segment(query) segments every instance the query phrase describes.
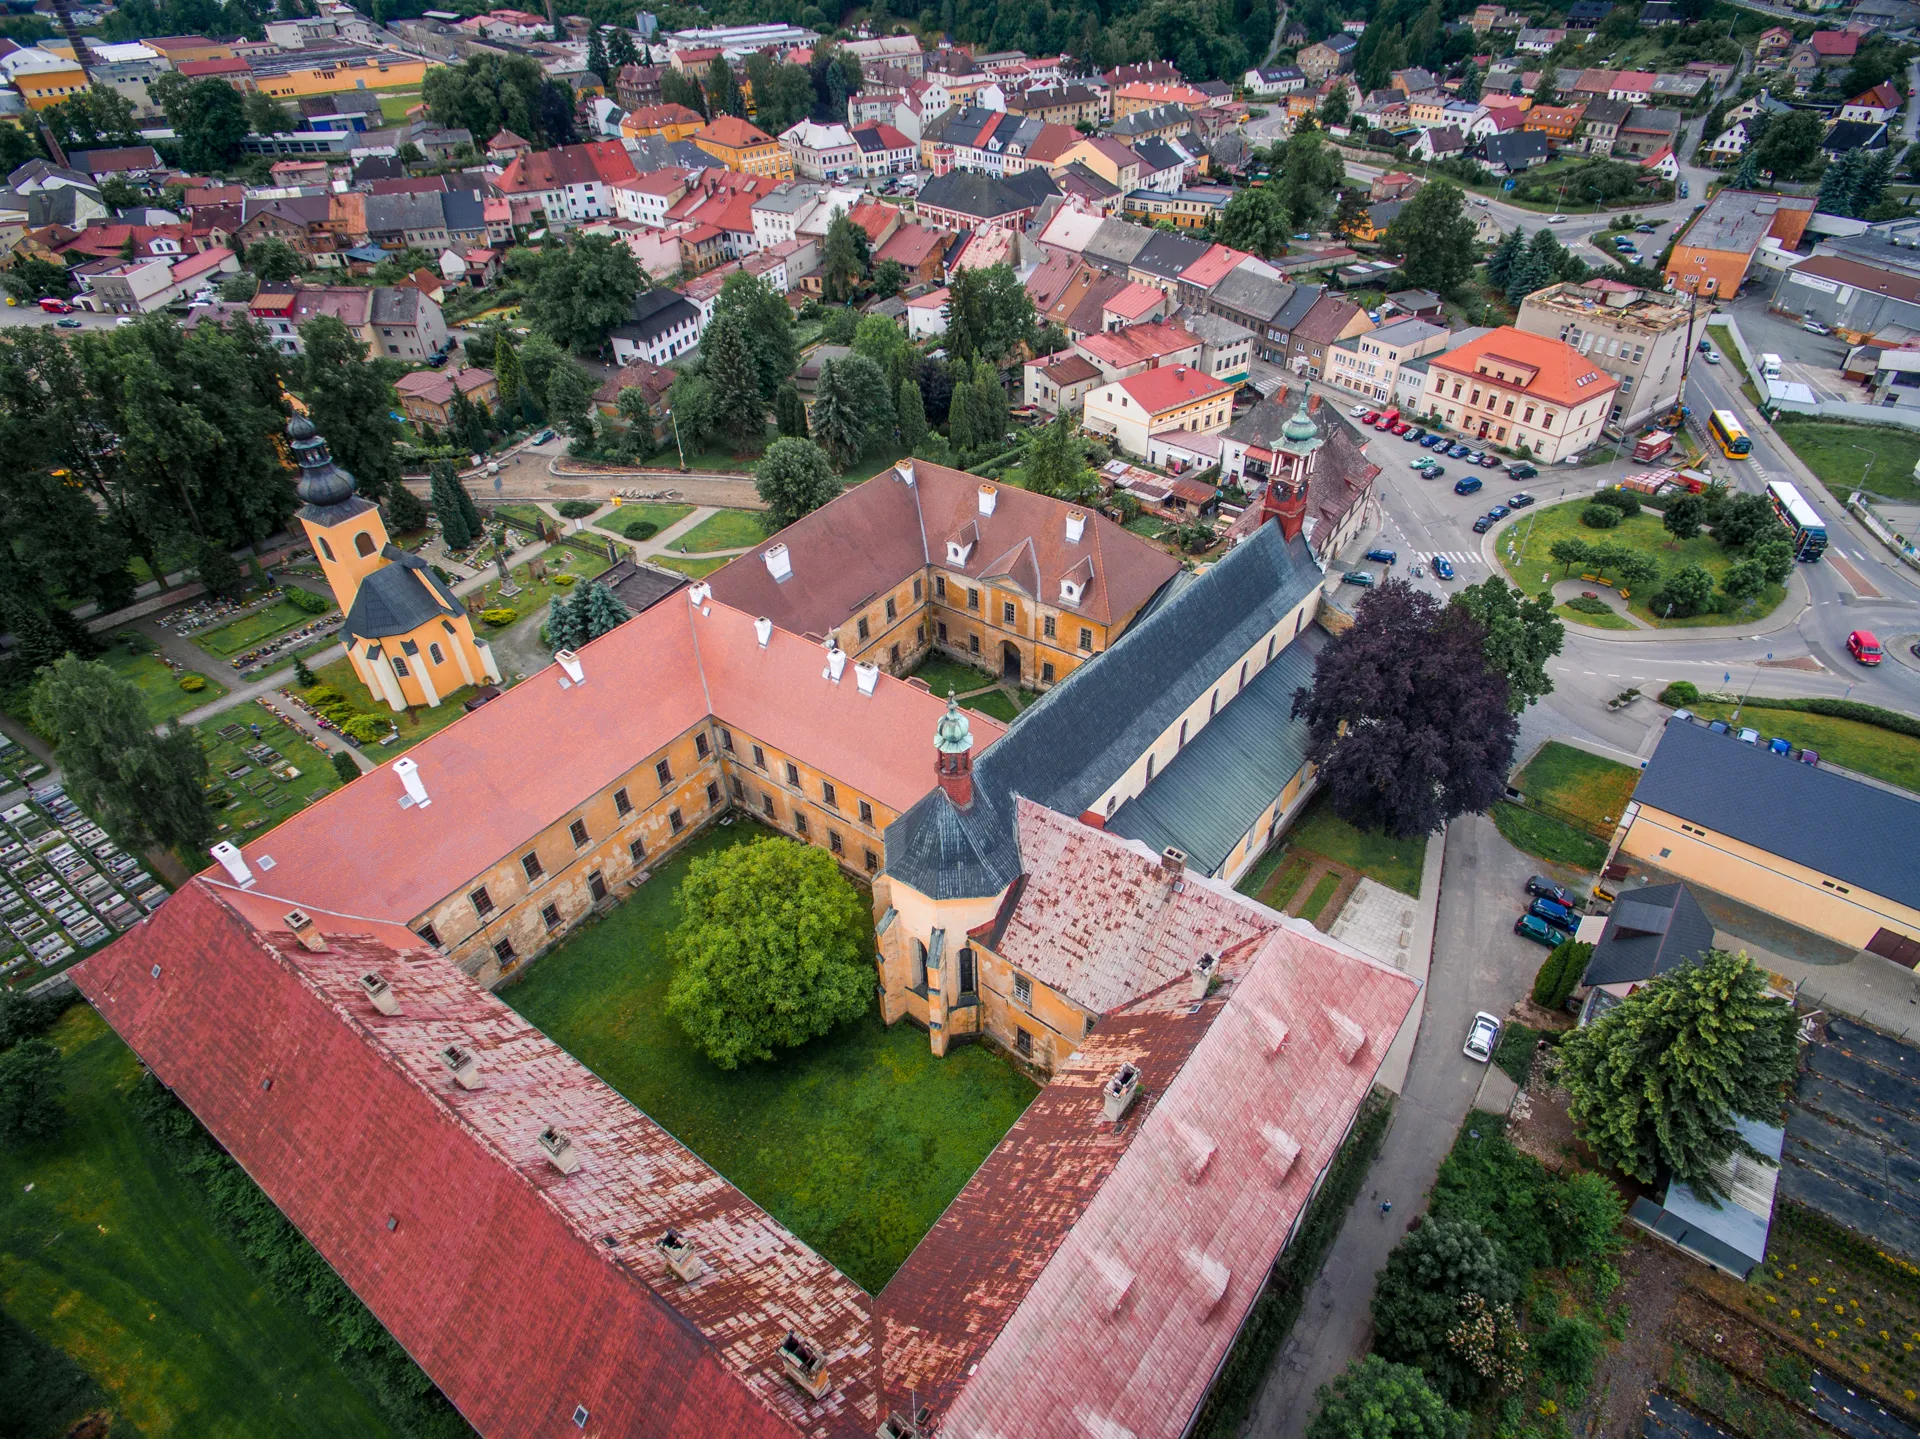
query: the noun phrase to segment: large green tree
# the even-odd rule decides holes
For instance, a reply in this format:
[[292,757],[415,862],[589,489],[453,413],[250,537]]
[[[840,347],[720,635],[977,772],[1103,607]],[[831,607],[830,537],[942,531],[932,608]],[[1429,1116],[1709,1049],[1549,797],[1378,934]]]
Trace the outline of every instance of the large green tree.
[[840,303],[849,299],[865,277],[866,270],[862,252],[865,235],[851,220],[844,208],[836,211],[829,223],[822,248],[820,266],[824,296],[829,302]]
[[301,325],[302,350],[299,385],[314,425],[326,439],[334,460],[355,477],[360,495],[377,502],[389,496],[399,485],[400,467],[397,447],[403,428],[393,415],[395,403],[392,385],[398,366],[383,358],[368,359],[368,348],[336,317],[321,314]]
[[1445,292],[1455,289],[1471,275],[1475,263],[1474,222],[1465,215],[1463,191],[1456,185],[1437,178],[1426,185],[1405,204],[1390,224],[1383,243],[1386,250],[1400,258],[1409,284]]
[[480,536],[482,528],[477,509],[466,492],[451,460],[434,460],[430,466],[430,499],[433,511],[440,523],[443,539],[449,549],[463,549]]
[[704,373],[712,394],[719,432],[738,452],[756,452],[765,445],[767,408],[746,327],[746,318],[737,314],[721,318],[709,326],[703,338]]
[[40,113],[39,117],[63,146],[72,150],[139,143],[138,125],[131,102],[117,91],[103,84],[93,83],[85,89]]
[[1292,136],[1277,150],[1272,183],[1278,191],[1293,227],[1304,227],[1318,220],[1334,203],[1336,193],[1345,182],[1344,160],[1318,131],[1302,129]]
[[1563,622],[1553,613],[1554,599],[1549,593],[1531,599],[1496,574],[1480,584],[1466,587],[1451,600],[1474,618],[1484,633],[1484,652],[1489,668],[1506,676],[1509,690],[1508,707],[1517,714],[1552,691],[1554,685],[1546,670],[1546,661],[1561,651],[1565,634]]
[[666,1006],[708,1058],[724,1069],[773,1058],[778,1050],[796,1047],[868,1012],[875,983],[871,918],[855,889],[826,850],[770,836],[693,859],[676,895],[682,919],[667,940],[675,965]]
[[1278,192],[1270,186],[1237,190],[1222,210],[1215,234],[1220,243],[1266,259],[1284,251],[1291,231],[1290,215]]
[[735,319],[752,356],[762,400],[772,401],[781,385],[789,380],[798,365],[798,348],[793,325],[793,315],[784,297],[754,276],[738,271],[728,277],[715,301],[708,332],[710,336],[713,326]]
[[1389,1362],[1371,1353],[1350,1363],[1345,1372],[1316,1394],[1317,1411],[1307,1425],[1306,1439],[1465,1439],[1467,1416],[1448,1407],[1417,1368]]
[[45,1039],[36,1037],[23,1040],[0,1054],[0,1138],[12,1144],[46,1140],[58,1134],[66,1121],[61,1101],[66,1086],[59,1049]]
[[542,98],[546,77],[536,58],[488,52],[471,56],[458,66],[437,65],[428,67],[422,95],[436,124],[469,129],[478,143],[482,145],[503,127],[543,147],[566,142],[572,135],[549,133]]
[[804,438],[784,437],[774,440],[755,469],[756,492],[767,506],[767,522],[771,530],[782,528],[832,500],[840,493],[840,486],[827,457],[818,444]]
[[192,81],[174,71],[158,76],[149,88],[179,140],[181,162],[192,170],[222,174],[238,160],[248,132],[244,101],[240,93],[218,77]]
[[1019,346],[1032,344],[1036,319],[1031,297],[1007,264],[978,269],[962,269],[954,274],[949,284],[947,350],[955,359],[970,360],[978,356],[1002,364]]
[[1715,950],[1652,979],[1596,1021],[1569,1034],[1561,1045],[1561,1078],[1572,1096],[1569,1110],[1585,1141],[1603,1162],[1648,1185],[1667,1172],[1711,1197],[1724,1197],[1714,1169],[1734,1154],[1763,1159],[1739,1134],[1732,1121],[1739,1117],[1777,1125],[1785,1088],[1794,1076],[1797,1051],[1796,1022],[1791,1001],[1768,993],[1768,979],[1747,956]]
[[533,289],[521,306],[526,320],[559,344],[582,353],[602,348],[610,331],[629,320],[634,298],[648,283],[628,248],[607,235],[593,234],[580,236],[564,249],[556,248],[542,253]]
[[1481,1387],[1474,1372],[1448,1341],[1468,1313],[1490,1311],[1513,1302],[1519,1285],[1495,1243],[1475,1222],[1429,1216],[1398,1242],[1379,1277],[1372,1302],[1376,1353],[1390,1361],[1418,1366],[1432,1378],[1450,1400],[1471,1401]]
[[54,739],[67,788],[81,806],[135,845],[157,843],[189,850],[205,842],[215,826],[204,795],[209,766],[193,732],[170,726],[158,732],[152,727],[143,692],[104,665],[68,655],[44,670],[32,694],[35,724]]
[[1024,461],[1025,487],[1035,492],[1074,502],[1087,501],[1099,494],[1099,484],[1089,466],[1076,424],[1063,404],[1053,420],[1032,433]]

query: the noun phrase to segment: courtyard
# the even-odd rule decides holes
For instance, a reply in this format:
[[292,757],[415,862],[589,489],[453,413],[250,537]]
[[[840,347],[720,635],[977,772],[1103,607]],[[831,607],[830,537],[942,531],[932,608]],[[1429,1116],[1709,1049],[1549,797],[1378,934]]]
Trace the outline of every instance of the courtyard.
[[501,998],[685,1144],[789,1229],[869,1291],[879,1291],[1039,1091],[1034,1083],[996,1050],[970,1044],[936,1059],[925,1033],[904,1022],[888,1029],[874,1007],[864,1018],[770,1062],[724,1072],[705,1058],[664,1008],[672,967],[664,943],[678,916],[676,892],[692,858],[773,833],[738,819],[696,836],[621,904],[527,968],[525,977],[501,991]]

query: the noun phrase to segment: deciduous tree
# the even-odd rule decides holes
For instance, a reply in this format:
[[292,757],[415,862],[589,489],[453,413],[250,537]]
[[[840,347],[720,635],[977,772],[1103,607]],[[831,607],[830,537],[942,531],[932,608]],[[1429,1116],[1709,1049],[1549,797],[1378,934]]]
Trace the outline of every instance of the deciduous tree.
[[798,365],[798,348],[794,333],[792,312],[783,298],[758,279],[741,271],[729,276],[715,301],[710,326],[736,316],[754,362],[762,400],[772,401],[780,385],[788,381]]
[[781,529],[837,497],[841,489],[826,455],[818,444],[803,438],[782,437],[771,444],[755,470],[756,493],[768,507],[766,520],[771,529]]
[[1063,403],[1053,420],[1032,433],[1024,461],[1025,487],[1035,492],[1074,502],[1082,502],[1098,494],[1099,486],[1089,466],[1074,422]]
[[248,132],[243,98],[239,92],[219,78],[192,80],[173,72],[157,77],[149,89],[179,139],[181,162],[193,171],[223,173],[238,159]]
[[1737,1117],[1777,1124],[1784,1088],[1793,1078],[1796,1061],[1796,1021],[1790,1000],[1769,994],[1766,976],[1745,956],[1715,950],[1652,979],[1594,1022],[1569,1034],[1561,1044],[1561,1076],[1572,1097],[1569,1110],[1584,1138],[1604,1162],[1646,1184],[1669,1172],[1708,1196],[1725,1197],[1714,1170],[1734,1153],[1770,1163],[1742,1139],[1733,1122]]
[[396,446],[402,436],[401,424],[393,417],[395,402],[392,386],[397,364],[380,357],[369,359],[367,347],[335,316],[320,314],[299,327],[302,340],[299,385],[315,427],[324,436],[334,460],[355,477],[359,494],[378,503],[399,486],[400,465]]
[[1217,228],[1219,243],[1265,258],[1281,253],[1285,249],[1291,228],[1286,208],[1277,192],[1269,186],[1237,190],[1222,210]]
[[1419,1366],[1452,1398],[1472,1399],[1481,1385],[1450,1348],[1448,1341],[1470,1300],[1476,1298],[1489,1308],[1509,1303],[1516,1295],[1516,1282],[1495,1244],[1475,1222],[1428,1216],[1397,1244],[1381,1272],[1372,1303],[1376,1352],[1386,1360]]
[[561,345],[582,353],[600,348],[612,330],[629,319],[634,298],[648,284],[629,250],[607,235],[582,235],[565,248],[544,251],[533,288],[521,307],[528,321]]
[[1409,284],[1444,291],[1454,290],[1470,276],[1474,262],[1474,222],[1465,215],[1463,193],[1457,185],[1436,178],[1409,199],[1391,223],[1382,245],[1387,251],[1400,257]]
[[1560,652],[1564,641],[1564,624],[1553,612],[1555,602],[1550,593],[1530,599],[1523,592],[1495,574],[1482,583],[1464,588],[1451,601],[1471,615],[1485,633],[1484,652],[1489,667],[1507,677],[1510,709],[1517,714],[1552,691],[1553,683],[1546,671],[1546,660]]
[[1465,1439],[1466,1416],[1448,1407],[1417,1368],[1389,1362],[1371,1353],[1354,1361],[1329,1385],[1322,1385],[1316,1396],[1317,1411],[1306,1427],[1307,1439]]
[[855,890],[826,850],[771,836],[693,859],[676,895],[682,918],[667,940],[676,968],[667,993],[667,1008],[711,1061],[725,1069],[774,1058],[777,1051],[800,1045],[864,1014],[872,1004],[873,978],[872,921]]
[[829,301],[839,303],[848,300],[865,276],[865,266],[862,258],[860,241],[865,238],[842,208],[837,210],[829,223],[821,253],[821,271],[824,297]]
[[44,1141],[58,1134],[66,1122],[62,1101],[66,1083],[59,1051],[47,1040],[38,1037],[22,1040],[0,1055],[0,1137],[11,1143]]
[[1663,526],[1675,544],[1694,538],[1699,532],[1706,513],[1706,502],[1697,495],[1682,495],[1669,504],[1663,516]]
[[256,241],[247,248],[245,264],[265,284],[283,284],[298,275],[305,266],[305,261],[298,251],[283,240],[270,237]]

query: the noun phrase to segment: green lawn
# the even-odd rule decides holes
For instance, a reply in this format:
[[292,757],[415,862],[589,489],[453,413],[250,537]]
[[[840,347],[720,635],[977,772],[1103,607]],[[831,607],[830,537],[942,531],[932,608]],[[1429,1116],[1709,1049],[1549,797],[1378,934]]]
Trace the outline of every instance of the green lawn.
[[1559,742],[1550,740],[1515,778],[1515,787],[1532,800],[1562,810],[1577,819],[1596,826],[1614,826],[1631,797],[1639,776],[1638,769]]
[[991,690],[961,701],[962,708],[984,713],[1009,724],[1018,716],[1019,708],[1003,691]]
[[649,561],[654,564],[683,573],[694,579],[701,579],[727,564],[733,556],[716,556],[700,558],[684,558],[662,555],[656,555]]
[[390,745],[375,743],[363,746],[364,752],[377,763],[382,763],[461,717],[465,713],[464,702],[473,696],[478,687],[464,686],[443,697],[440,705],[411,712],[395,712],[382,700],[377,700],[354,674],[350,659],[344,656],[313,671],[317,682],[332,686],[360,713],[370,714],[397,724],[399,737]]
[[754,825],[740,823],[696,837],[625,902],[534,964],[501,997],[681,1140],[786,1226],[870,1291],[880,1289],[1038,1092],[1011,1064],[986,1045],[958,1045],[944,1060],[933,1057],[926,1034],[906,1022],[885,1028],[877,1011],[775,1061],[723,1072],[701,1056],[663,1007],[671,970],[662,943],[678,912],[674,893],[691,857],[768,833]]
[[674,542],[671,547],[677,553],[699,554],[719,550],[733,550],[756,546],[766,538],[767,532],[762,511],[723,510],[712,515]]
[[509,502],[492,505],[489,512],[491,518],[512,522],[522,528],[539,532],[544,526],[562,523],[530,503]]
[[604,513],[594,522],[596,527],[627,536],[627,527],[642,519],[655,525],[655,535],[693,513],[695,507],[689,504],[666,504],[639,502],[624,502],[609,512]]
[[323,615],[306,612],[284,598],[259,610],[213,630],[191,636],[192,642],[214,654],[228,658],[285,632],[320,619]]
[[145,652],[135,654],[123,645],[114,644],[100,656],[100,661],[143,692],[151,719],[157,724],[217,699],[227,693],[227,688],[218,681],[204,675],[206,687],[193,694],[181,689],[179,682],[182,675],[172,671],[156,654]]
[[998,677],[980,668],[964,664],[937,653],[930,653],[911,673],[909,677],[922,679],[929,685],[933,693],[943,697],[951,690],[960,694],[996,683]]
[[1142,513],[1123,527],[1128,531],[1149,539],[1158,539],[1167,529],[1166,524],[1154,516]]
[[1334,814],[1323,793],[1312,800],[1285,837],[1289,851],[1308,850],[1357,871],[1410,896],[1419,896],[1427,838],[1401,840],[1361,831]]
[[[737,455],[727,450],[711,449],[698,452],[689,452],[686,456],[686,469],[693,472],[740,474],[750,474],[760,458],[759,454]],[[679,462],[679,450],[671,444],[648,462],[656,467],[667,468],[677,467]]]
[[1314,889],[1300,908],[1299,917],[1317,926],[1321,914],[1340,884],[1342,876],[1334,871],[1323,874]]
[[899,459],[906,457],[909,452],[895,446],[890,445],[871,454],[849,469],[842,478],[843,486],[850,486],[864,481],[895,465]]
[[[1567,577],[1567,567],[1550,557],[1553,543],[1572,536],[1590,544],[1621,543],[1654,556],[1667,573],[1694,562],[1706,569],[1716,583],[1739,557],[1705,534],[1676,545],[1664,529],[1659,514],[1647,508],[1610,530],[1594,530],[1577,523],[1587,500],[1578,499],[1539,508],[1502,528],[1495,547],[1511,581],[1531,596],[1549,592],[1552,584]],[[1633,593],[1627,599],[1631,612],[1654,627],[1673,628],[1747,624],[1770,613],[1784,598],[1784,588],[1769,585],[1755,602],[1734,614],[1710,613],[1666,620],[1649,611],[1648,600],[1662,588],[1661,579]],[[1509,542],[1516,546],[1517,558],[1508,559]]]
[[138,1059],[88,1006],[69,1009],[50,1037],[66,1056],[68,1126],[60,1137],[44,1145],[0,1147],[0,1307],[39,1339],[73,1357],[110,1400],[115,1435],[280,1439],[284,1436],[388,1435],[394,1432],[370,1398],[333,1363],[329,1336],[317,1320],[277,1302],[231,1240],[213,1225],[192,1185],[178,1177],[130,1107],[129,1095],[142,1074]]
[[1582,871],[1595,872],[1605,859],[1607,843],[1583,830],[1548,816],[1502,800],[1494,805],[1491,816],[1503,837],[1517,849],[1534,857]]
[[403,122],[410,107],[420,102],[423,94],[417,90],[396,92],[383,92],[380,96],[380,102],[383,118],[389,122]]
[[[1920,791],[1920,739],[1857,721],[1796,711],[1770,709],[1750,701],[1741,708],[1741,723],[1760,730],[1764,738],[1784,737],[1796,746],[1815,749],[1821,759],[1910,790]],[[1730,719],[1734,705],[1704,700],[1688,707],[1709,719]]]
[[1835,503],[1843,507],[1848,496],[1863,485],[1874,494],[1909,503],[1920,501],[1920,484],[1915,481],[1915,464],[1920,461],[1920,432],[1887,426],[1799,417],[1783,413],[1773,426],[1778,434],[1822,481]]
[[[306,807],[309,796],[317,798],[340,784],[329,757],[298,731],[272,717],[263,707],[251,704],[235,707],[193,727],[208,757],[213,815],[223,834],[236,830],[252,838]],[[291,780],[280,780],[244,753],[248,745],[267,744],[300,773]],[[346,668],[351,679],[349,660],[343,659],[317,673],[332,681],[331,671]],[[219,730],[238,724],[244,732],[239,738],[220,738]],[[263,732],[257,739],[246,727],[257,723]],[[250,772],[230,777],[227,771],[244,766]]]
[[1554,606],[1554,613],[1570,623],[1611,630],[1630,630],[1636,627],[1626,618],[1616,613],[1589,613],[1573,609],[1564,603]]
[[[558,544],[549,547],[538,557],[548,573],[546,580],[534,581],[529,563],[510,562],[509,569],[519,589],[518,593],[504,598],[500,593],[502,586],[497,578],[489,582],[482,591],[481,609],[500,608],[512,609],[517,619],[547,608],[552,598],[571,589],[554,583],[560,575],[574,575],[579,582],[595,577],[611,566],[603,551],[589,552]],[[491,633],[496,627],[477,622],[476,629],[483,635]]]

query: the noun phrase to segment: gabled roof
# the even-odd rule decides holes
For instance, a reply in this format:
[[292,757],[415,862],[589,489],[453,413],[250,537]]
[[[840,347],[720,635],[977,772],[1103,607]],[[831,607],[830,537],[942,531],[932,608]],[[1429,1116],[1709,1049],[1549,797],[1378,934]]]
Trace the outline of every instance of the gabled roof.
[[1192,348],[1199,342],[1179,321],[1161,321],[1147,324],[1137,324],[1110,331],[1104,329],[1087,334],[1075,343],[1076,348],[1104,366],[1114,369],[1154,364],[1170,356]]
[[389,544],[382,553],[389,563],[365,576],[358,587],[343,627],[343,635],[351,639],[377,639],[408,634],[435,619],[464,612],[460,601],[424,560]]
[[690,321],[698,323],[699,312],[685,297],[670,289],[653,288],[640,293],[633,299],[629,320],[614,332],[626,338],[648,341]]
[[1184,272],[1208,254],[1210,245],[1183,236],[1156,230],[1132,260],[1130,267],[1170,280],[1180,278]]
[[903,224],[873,256],[875,263],[893,259],[910,270],[918,269],[930,256],[943,247],[948,237],[946,232],[934,226]]
[[1849,31],[1815,31],[1808,42],[1814,53],[1823,57],[1851,57],[1857,53],[1859,36]]
[[1669,883],[1624,891],[1610,910],[1601,940],[1596,944],[1581,982],[1588,986],[1641,982],[1695,961],[1714,946],[1714,925],[1684,883]]
[[1124,378],[1116,382],[1148,415],[1157,415],[1231,391],[1231,387],[1205,373],[1196,366],[1165,365]]
[[1297,289],[1291,282],[1271,278],[1244,264],[1230,271],[1212,290],[1210,298],[1215,304],[1263,321],[1271,321],[1286,309]]
[[774,144],[773,138],[745,120],[735,116],[722,114],[694,133],[693,139],[702,140],[727,148],[741,149]]
[[1902,96],[1896,87],[1889,81],[1884,81],[1848,101],[1846,105],[1896,110],[1902,105]]
[[1535,370],[1532,379],[1523,383],[1512,376],[1505,382],[1529,394],[1560,405],[1575,405],[1610,393],[1619,387],[1617,379],[1596,367],[1586,356],[1562,341],[1502,326],[1430,359],[1434,367],[1463,375],[1474,375],[1483,356],[1496,369],[1502,360]]
[[1049,193],[1058,193],[1057,187],[1043,171],[1029,170],[1010,180],[1003,180],[978,172],[954,170],[928,180],[918,193],[919,207],[947,210],[981,220],[988,220],[1034,208]]
[[1091,259],[1129,268],[1151,241],[1163,232],[1121,220],[1109,218],[1102,221],[1092,237],[1086,241],[1081,253]]
[[1821,149],[1831,155],[1840,155],[1852,150],[1883,149],[1887,144],[1887,125],[1883,122],[1841,120],[1832,125],[1821,143]]

